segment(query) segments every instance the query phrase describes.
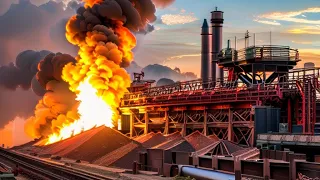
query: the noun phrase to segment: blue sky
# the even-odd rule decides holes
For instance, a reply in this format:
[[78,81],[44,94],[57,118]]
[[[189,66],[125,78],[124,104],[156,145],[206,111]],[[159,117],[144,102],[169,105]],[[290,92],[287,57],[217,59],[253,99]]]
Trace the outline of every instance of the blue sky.
[[234,35],[238,38],[238,47],[242,47],[243,43],[242,39],[246,30],[252,33],[256,33],[256,44],[270,44],[270,31],[272,31],[272,44],[283,45],[287,45],[300,50],[301,54],[305,61],[314,61],[320,66],[320,57],[320,0],[270,0],[266,1],[260,0],[182,0],[176,0],[175,3],[165,9],[159,9],[156,14],[159,20],[155,24],[156,30],[145,37],[138,37],[139,45],[135,60],[142,66],[152,63],[158,63],[166,65],[173,68],[178,67],[183,71],[192,71],[199,74],[200,70],[200,28],[204,18],[210,19],[210,13],[217,6],[219,10],[224,11],[224,46],[226,43],[227,39],[231,39],[231,43],[234,44]]

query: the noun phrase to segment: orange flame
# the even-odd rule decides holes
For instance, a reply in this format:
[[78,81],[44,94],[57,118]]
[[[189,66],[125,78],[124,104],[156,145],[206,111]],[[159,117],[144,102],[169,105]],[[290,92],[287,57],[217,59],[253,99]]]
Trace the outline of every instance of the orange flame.
[[91,7],[95,4],[97,4],[103,1],[104,0],[83,0],[81,1],[85,2],[85,7]]
[[[90,31],[86,33],[85,37],[78,37],[77,33],[72,26],[73,22],[77,20],[75,16],[68,21],[66,28],[66,36],[68,41],[73,44],[79,46],[79,50],[76,64],[67,64],[64,68],[62,74],[63,80],[67,82],[71,91],[77,94],[77,100],[80,102],[77,111],[80,116],[79,119],[72,122],[66,120],[56,133],[50,134],[46,144],[50,144],[80,133],[84,130],[88,130],[96,126],[104,125],[110,127],[114,127],[118,119],[117,109],[123,96],[130,84],[130,78],[126,71],[120,67],[124,64],[129,64],[133,58],[132,48],[136,46],[136,40],[133,34],[124,26],[122,22],[118,21],[113,22],[114,26],[113,30],[119,39],[119,47],[114,43],[108,41],[108,37],[103,33],[96,31]],[[84,0],[86,7],[90,7],[97,3],[101,2],[101,0]]]

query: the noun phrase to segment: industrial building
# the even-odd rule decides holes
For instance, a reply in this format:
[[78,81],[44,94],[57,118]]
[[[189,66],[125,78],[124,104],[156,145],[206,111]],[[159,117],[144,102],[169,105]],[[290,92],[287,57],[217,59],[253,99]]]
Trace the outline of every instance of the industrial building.
[[[276,177],[288,178],[298,177],[298,168],[310,166],[316,169],[320,168],[308,164],[296,165],[294,159],[300,159],[319,162],[319,129],[320,118],[316,115],[320,114],[319,91],[319,68],[315,67],[313,63],[306,63],[304,68],[299,69],[294,67],[300,62],[299,51],[288,46],[269,45],[249,46],[249,31],[245,36],[245,49],[230,48],[230,41],[226,48],[222,49],[223,12],[216,9],[212,13],[210,29],[206,18],[203,23],[201,34],[201,79],[176,83],[171,85],[153,87],[147,82],[141,87],[142,76],[138,74],[131,85],[140,84],[138,88],[126,94],[122,100],[120,109],[121,115],[121,130],[132,138],[154,132],[160,132],[165,135],[179,132],[184,140],[177,140],[171,145],[162,145],[148,150],[149,158],[157,157],[163,160],[161,166],[164,174],[171,175],[173,171],[172,167],[180,164],[201,166],[210,169],[221,170],[222,165],[218,166],[217,155],[226,155],[222,152],[215,154],[210,151],[210,146],[217,147],[216,143],[211,143],[200,150],[190,148],[184,152],[170,151],[170,149],[186,142],[185,138],[198,131],[205,136],[218,138],[220,143],[233,143],[245,148],[245,151],[237,151],[233,156],[230,152],[222,161],[229,162],[229,166],[225,164],[222,169],[228,172],[244,174],[250,174],[246,168],[261,168],[260,174],[251,174],[260,177],[274,177],[278,175],[270,175],[270,168],[280,167],[284,163],[284,175]],[[281,160],[286,161],[279,164],[273,160],[249,162],[243,162],[253,157],[245,152],[250,152],[258,157]],[[313,177],[320,177],[320,171],[314,170]],[[264,156],[262,150],[270,151],[272,155]],[[276,153],[281,154],[276,158]],[[293,175],[289,177],[289,173]]]

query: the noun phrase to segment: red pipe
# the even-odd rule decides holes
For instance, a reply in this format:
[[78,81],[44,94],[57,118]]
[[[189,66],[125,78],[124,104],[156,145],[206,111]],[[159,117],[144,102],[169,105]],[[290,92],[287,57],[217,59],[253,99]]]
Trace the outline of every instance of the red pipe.
[[288,111],[287,110],[288,114],[288,130],[291,134],[292,131],[291,128],[292,130],[292,118],[291,113],[292,115],[291,108],[291,100],[289,97],[288,102],[288,107],[287,105]]
[[296,81],[296,84],[301,95],[302,99],[302,120],[303,130],[303,134],[307,133],[306,132],[306,122],[305,115],[306,111],[305,107],[306,103],[305,99],[305,95],[303,91],[303,89],[299,81]]

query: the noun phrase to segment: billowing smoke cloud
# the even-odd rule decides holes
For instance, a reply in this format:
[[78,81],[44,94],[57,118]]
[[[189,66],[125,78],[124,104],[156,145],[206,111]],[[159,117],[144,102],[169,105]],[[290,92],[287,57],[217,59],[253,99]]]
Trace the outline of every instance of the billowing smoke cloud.
[[[38,7],[27,0],[20,1],[16,0],[15,4],[11,4],[10,8],[1,16],[0,14],[0,40],[1,38],[0,49],[1,59],[0,66],[5,65],[13,61],[19,53],[27,49],[48,49],[53,52],[63,52],[76,55],[77,49],[69,43],[60,39],[65,38],[65,27],[58,23],[65,19],[71,17],[75,11],[70,8],[64,9],[64,5],[61,3],[57,3],[53,1],[49,1],[47,4],[43,4]],[[0,0],[0,9],[2,8],[2,4],[12,0]],[[60,29],[55,33],[51,32]]]
[[50,53],[52,54],[47,55],[44,60],[40,61],[39,65],[38,66],[39,71],[36,75],[37,79],[42,87],[45,88],[46,88],[47,83],[51,81],[51,80],[55,80],[60,82],[63,81],[61,75],[62,75],[62,71],[65,65],[69,63],[75,63],[76,61],[73,57],[67,54],[58,53],[56,54]]
[[[0,130],[6,124],[17,116],[24,117],[29,117],[33,112],[34,107],[39,99],[32,91],[33,90],[37,95],[42,96],[44,93],[44,89],[40,86],[38,82],[35,78],[35,74],[37,73],[37,66],[40,60],[44,58],[44,57],[51,52],[45,50],[37,52],[38,51],[26,50],[28,51],[21,52],[16,58],[15,62],[9,63],[9,65],[1,66],[0,69],[0,114],[1,112],[0,121]],[[32,89],[31,91],[30,86]]]
[[43,88],[37,86],[37,81],[32,80],[38,71],[37,67],[39,62],[47,55],[51,52],[45,50],[37,52],[30,50],[26,50],[28,51],[21,52],[17,57],[15,63],[9,63],[9,65],[3,66],[0,67],[0,86],[4,87],[8,89],[15,90],[18,88],[21,88],[27,90],[32,86],[34,91],[37,95],[42,96],[43,94]]
[[8,122],[13,120],[17,116],[24,117],[26,118],[33,114],[34,110],[34,107],[37,103],[40,97],[36,95],[30,90],[24,90],[20,88],[19,88],[15,91],[9,90],[3,87],[0,87],[0,114],[1,112],[0,121],[0,129],[2,129]]
[[169,6],[175,2],[175,0],[153,0],[153,2],[157,8],[162,8],[162,9]]
[[[64,120],[74,120],[79,117],[76,112],[77,104],[76,97],[75,93],[71,92],[69,89],[69,84],[63,81],[61,76],[64,66],[69,63],[73,64],[77,61],[71,56],[66,54],[59,53],[55,54],[51,53],[41,60],[38,66],[38,71],[36,75],[36,79],[40,82],[36,85],[46,89],[46,92],[43,98],[38,103],[35,110],[35,115],[31,117],[27,120],[26,127],[26,132],[32,137],[46,136],[52,133],[57,129],[51,128],[51,124],[57,124],[55,127],[59,129],[57,125],[59,124],[68,123]],[[64,118],[65,116],[69,116],[69,118]],[[58,122],[62,120],[64,122]]]

